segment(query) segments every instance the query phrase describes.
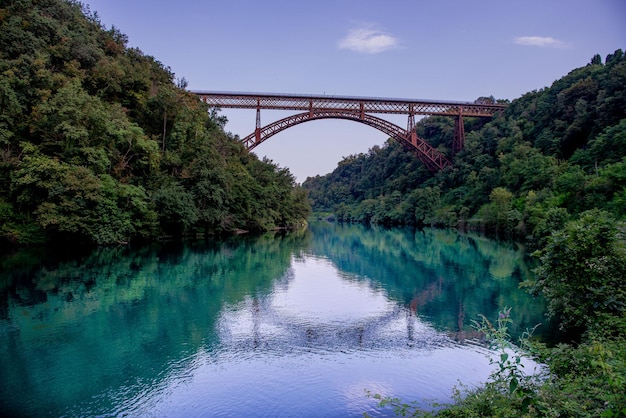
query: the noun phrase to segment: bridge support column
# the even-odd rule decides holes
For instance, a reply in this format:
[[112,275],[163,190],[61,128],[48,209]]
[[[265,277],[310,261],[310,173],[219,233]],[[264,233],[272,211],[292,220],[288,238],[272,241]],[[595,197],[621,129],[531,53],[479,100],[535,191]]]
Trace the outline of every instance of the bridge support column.
[[465,136],[464,129],[464,125],[463,118],[460,113],[455,120],[454,136],[453,141],[453,155],[459,152],[463,149]]
[[260,100],[257,100],[256,118],[255,137],[255,144],[256,144],[260,143],[261,137],[261,125]]
[[409,141],[414,145],[417,146],[417,134],[415,128],[415,114],[414,107],[411,103],[411,105],[409,105],[409,114],[407,124],[407,132]]

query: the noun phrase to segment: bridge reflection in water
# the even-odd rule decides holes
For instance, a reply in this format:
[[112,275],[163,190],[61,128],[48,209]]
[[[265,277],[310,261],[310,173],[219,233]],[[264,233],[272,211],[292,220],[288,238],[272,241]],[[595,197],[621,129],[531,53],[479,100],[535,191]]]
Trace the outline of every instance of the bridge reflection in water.
[[[272,136],[286,129],[308,121],[323,119],[342,119],[355,121],[372,127],[384,133],[415,153],[420,160],[432,171],[439,170],[452,164],[451,160],[418,136],[415,129],[415,115],[449,116],[455,118],[455,126],[452,147],[452,157],[463,148],[465,138],[463,117],[473,117],[490,118],[504,109],[507,105],[499,104],[405,99],[315,95],[293,95],[270,93],[252,93],[193,91],[199,98],[213,108],[256,109],[256,126],[253,132],[240,140],[249,151]],[[261,109],[302,111],[265,126],[261,125]],[[374,114],[400,114],[408,116],[406,129],[373,115]]]
[[483,336],[477,332],[463,330],[463,318],[459,318],[458,332],[450,330],[440,331],[419,316],[419,309],[441,295],[443,282],[441,278],[413,297],[407,307],[389,298],[385,291],[362,277],[353,277],[337,271],[335,266],[327,259],[307,255],[300,261],[292,260],[290,269],[269,293],[251,295],[239,304],[224,311],[218,321],[217,327],[221,344],[247,350],[275,351],[279,348],[325,352],[386,349],[406,347],[429,350],[453,345],[468,339],[473,343],[482,343]]
[[[529,272],[521,248],[454,231],[393,229],[311,222],[307,230],[236,238],[218,242],[165,243],[141,248],[126,247],[102,248],[79,257],[52,259],[34,257],[31,264],[0,272],[1,291],[0,332],[4,338],[0,355],[0,366],[5,384],[0,386],[0,409],[19,415],[96,416],[113,415],[164,416],[230,416],[363,416],[364,410],[375,414],[374,401],[364,396],[364,389],[401,398],[446,402],[458,380],[470,385],[487,378],[490,371],[487,350],[471,339],[457,342],[480,312],[493,319],[503,306],[512,306],[516,325],[509,330],[513,336],[541,321],[544,305],[517,287]],[[4,265],[26,262],[27,254],[5,258]]]

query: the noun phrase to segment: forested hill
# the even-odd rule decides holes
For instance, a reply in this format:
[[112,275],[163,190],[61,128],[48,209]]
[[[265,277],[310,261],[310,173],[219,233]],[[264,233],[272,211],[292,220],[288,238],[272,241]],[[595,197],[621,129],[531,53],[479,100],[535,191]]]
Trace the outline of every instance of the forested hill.
[[[314,211],[345,221],[387,224],[426,225],[477,229],[524,241],[538,261],[535,277],[521,284],[547,300],[547,313],[555,319],[567,337],[553,349],[533,343],[532,354],[549,368],[549,374],[539,376],[536,383],[517,368],[507,353],[498,361],[499,369],[485,386],[459,399],[456,404],[435,414],[442,417],[463,416],[547,416],[615,417],[626,416],[626,282],[626,58],[620,49],[602,59],[596,54],[588,65],[574,70],[547,88],[531,92],[512,102],[503,113],[490,121],[466,119],[466,147],[454,157],[454,165],[434,174],[427,171],[418,158],[391,140],[367,153],[345,157],[333,172],[323,177],[308,178],[302,185],[309,191]],[[449,157],[455,122],[439,117],[427,117],[418,122],[417,133]],[[494,323],[482,322],[491,336],[503,329],[504,335],[499,341],[506,341],[507,325],[519,319],[511,319],[509,306]],[[400,403],[398,407],[412,416],[428,416],[412,410],[412,406]]]
[[126,242],[132,239],[237,230],[263,230],[300,223],[306,218],[310,209],[304,190],[297,186],[290,172],[268,161],[260,161],[223,131],[225,119],[208,112],[207,106],[186,91],[184,79],[176,81],[169,68],[137,49],[127,47],[127,37],[114,28],[108,29],[76,0],[0,0],[0,243],[5,245],[42,243],[57,239],[81,243],[106,244]]
[[[303,185],[309,191],[315,212],[332,212],[338,220],[373,223],[469,227],[520,237],[538,238],[583,211],[595,208],[604,209],[622,220],[626,215],[626,58],[620,49],[602,59],[599,55],[594,56],[588,65],[574,70],[547,88],[531,92],[512,102],[505,112],[491,121],[465,119],[466,147],[454,158],[454,166],[432,175],[416,157],[391,140],[381,147],[374,147],[366,154],[353,155],[343,159],[332,173],[322,177],[308,178]],[[417,134],[449,156],[454,130],[453,119],[427,116],[417,124]]]

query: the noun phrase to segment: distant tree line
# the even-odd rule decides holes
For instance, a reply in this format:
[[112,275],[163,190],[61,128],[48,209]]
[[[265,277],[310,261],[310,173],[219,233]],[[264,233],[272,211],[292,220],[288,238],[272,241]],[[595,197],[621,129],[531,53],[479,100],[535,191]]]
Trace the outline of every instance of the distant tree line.
[[168,236],[217,233],[236,230],[258,231],[303,223],[310,210],[305,191],[296,184],[291,173],[268,160],[260,161],[223,130],[226,120],[187,91],[185,79],[176,80],[170,69],[138,49],[127,47],[127,37],[115,28],[106,29],[94,13],[75,0],[16,0],[0,2],[0,243],[6,245],[41,244],[52,240],[103,245]]

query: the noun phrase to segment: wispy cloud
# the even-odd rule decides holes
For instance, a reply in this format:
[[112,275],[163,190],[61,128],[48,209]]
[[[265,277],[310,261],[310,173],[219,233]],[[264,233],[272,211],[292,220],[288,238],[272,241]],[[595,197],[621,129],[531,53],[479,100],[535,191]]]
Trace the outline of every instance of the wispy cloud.
[[338,42],[338,47],[341,49],[346,49],[361,53],[372,54],[380,53],[398,47],[398,40],[390,34],[374,28],[367,26],[350,30],[348,34]]
[[551,37],[531,36],[522,36],[514,39],[514,43],[520,45],[529,46],[533,46],[545,48],[564,48],[567,46],[564,42],[557,39]]

